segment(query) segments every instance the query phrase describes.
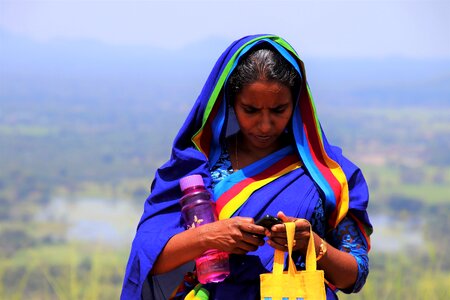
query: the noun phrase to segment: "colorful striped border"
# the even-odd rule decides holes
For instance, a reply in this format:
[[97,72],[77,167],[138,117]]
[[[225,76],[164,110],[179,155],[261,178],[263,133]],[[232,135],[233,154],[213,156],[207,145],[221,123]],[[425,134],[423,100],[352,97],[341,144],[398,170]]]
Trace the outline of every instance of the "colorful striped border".
[[234,213],[249,197],[252,193],[269,183],[286,174],[296,169],[302,167],[297,155],[289,155],[256,175],[240,181],[221,195],[216,202],[216,210],[220,220],[231,217]]

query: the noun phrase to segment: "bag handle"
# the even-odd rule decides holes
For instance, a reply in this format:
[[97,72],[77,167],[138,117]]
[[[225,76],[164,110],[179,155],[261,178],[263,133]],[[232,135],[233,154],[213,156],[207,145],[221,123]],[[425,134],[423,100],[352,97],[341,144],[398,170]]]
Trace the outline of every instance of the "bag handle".
[[[295,264],[292,258],[292,254],[293,244],[295,233],[295,222],[287,222],[283,224],[285,224],[287,235],[288,252],[289,264],[288,273],[293,274],[301,273],[297,270]],[[310,225],[310,236],[307,249],[305,263],[306,261],[306,271],[317,271],[316,254],[314,240],[314,236]],[[284,252],[280,250],[275,249],[274,257],[273,274],[283,274],[284,266]]]

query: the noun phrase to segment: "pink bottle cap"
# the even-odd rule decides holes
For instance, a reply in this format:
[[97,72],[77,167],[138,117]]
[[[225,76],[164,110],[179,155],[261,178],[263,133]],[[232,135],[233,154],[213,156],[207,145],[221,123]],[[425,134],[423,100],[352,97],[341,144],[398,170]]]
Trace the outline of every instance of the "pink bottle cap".
[[179,182],[181,190],[183,191],[187,189],[188,188],[195,186],[204,186],[204,182],[202,176],[197,174],[193,175],[192,175],[181,178]]

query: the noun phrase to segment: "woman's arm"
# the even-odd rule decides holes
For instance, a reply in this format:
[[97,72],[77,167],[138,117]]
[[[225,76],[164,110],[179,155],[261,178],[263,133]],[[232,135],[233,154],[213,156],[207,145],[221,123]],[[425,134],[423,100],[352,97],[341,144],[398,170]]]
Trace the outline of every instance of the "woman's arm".
[[254,251],[260,246],[264,244],[264,240],[256,235],[264,235],[264,231],[263,227],[255,225],[252,218],[236,217],[207,224],[187,230],[173,236],[168,242],[160,254],[151,271],[151,274],[161,274],[172,270],[198,257],[208,249],[218,249],[229,253],[238,254],[245,254],[250,251]]
[[339,223],[337,227],[330,232],[327,236],[327,241],[337,249],[344,253],[347,253],[355,259],[358,268],[357,277],[355,283],[347,289],[341,288],[345,293],[356,292],[360,290],[364,285],[369,272],[369,261],[367,244],[365,243],[365,239],[361,233],[356,223],[352,218],[347,216]]
[[[349,253],[344,252],[337,249],[331,245],[327,243],[327,251],[317,263],[318,268],[324,270],[326,279],[332,284],[336,287],[340,289],[347,289],[353,287],[356,281],[358,274],[358,266],[355,257]],[[322,239],[314,232],[315,246],[316,250],[316,254],[318,254],[320,249],[319,249]]]
[[[345,251],[343,251],[327,243],[327,250],[326,254],[322,256],[318,262],[318,268],[324,270],[325,276],[328,281],[336,287],[340,289],[348,289],[354,286],[358,278],[358,265],[357,261],[353,255]],[[303,219],[299,219],[291,217],[288,217],[281,212],[277,216],[284,221],[294,221],[296,224],[296,229],[294,251],[299,251],[304,255],[306,252],[307,245],[309,238],[310,223]],[[268,233],[269,239],[268,244],[273,247],[287,252],[286,241],[286,235],[284,225],[276,225],[272,228],[272,232]],[[320,250],[321,238],[318,234],[314,233],[315,246],[316,250],[316,255],[318,255]]]

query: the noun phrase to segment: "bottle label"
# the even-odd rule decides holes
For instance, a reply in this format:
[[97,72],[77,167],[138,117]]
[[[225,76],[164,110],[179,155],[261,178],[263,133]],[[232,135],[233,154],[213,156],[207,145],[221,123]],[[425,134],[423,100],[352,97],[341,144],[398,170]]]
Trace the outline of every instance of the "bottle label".
[[192,219],[192,223],[191,224],[187,224],[187,229],[194,228],[200,226],[204,221],[204,219],[196,217],[198,216],[196,215],[194,215]]
[[189,203],[183,203],[185,204],[182,209],[182,213],[186,228],[188,229],[198,227],[203,225],[209,223],[216,221],[216,217],[214,209],[210,201],[201,199],[190,199]]

